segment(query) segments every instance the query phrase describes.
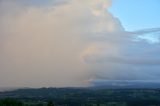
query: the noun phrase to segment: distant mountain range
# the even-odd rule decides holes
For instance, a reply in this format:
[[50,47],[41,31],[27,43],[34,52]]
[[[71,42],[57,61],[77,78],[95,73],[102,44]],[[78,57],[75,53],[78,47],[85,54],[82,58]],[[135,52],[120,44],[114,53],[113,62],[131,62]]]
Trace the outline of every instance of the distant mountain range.
[[10,91],[18,89],[18,87],[0,87],[0,92],[6,91]]
[[156,81],[152,80],[154,81],[149,80],[151,81],[139,80],[96,80],[98,81],[93,81],[93,84],[95,88],[112,88],[114,89],[125,88],[123,89],[128,88],[153,88],[157,89],[155,88],[160,88],[160,81]]
[[[92,84],[93,86],[87,88],[100,89],[105,89],[103,88],[108,89],[106,88],[111,89],[140,89],[138,88],[142,89],[140,88],[145,89],[159,89],[160,87],[160,81],[150,80],[151,81],[141,80],[94,80],[96,81],[92,81]],[[23,87],[24,88],[20,87],[0,87],[0,92],[7,91],[12,91],[18,89],[29,89],[31,88]],[[71,88],[73,87],[68,87]],[[65,88],[67,88],[66,86]]]

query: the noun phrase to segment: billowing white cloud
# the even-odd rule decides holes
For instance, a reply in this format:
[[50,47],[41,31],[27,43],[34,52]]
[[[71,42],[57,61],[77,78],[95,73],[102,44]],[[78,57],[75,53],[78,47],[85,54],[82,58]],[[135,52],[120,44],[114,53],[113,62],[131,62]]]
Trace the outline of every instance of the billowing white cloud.
[[[52,2],[46,1],[44,6],[42,1],[36,1],[32,0],[28,1],[22,0],[10,1],[2,0],[0,3],[0,13],[2,14],[0,17],[0,59],[0,86],[29,86],[33,87],[48,86],[64,87],[69,86],[89,86],[91,79],[142,79],[156,79],[158,74],[157,69],[158,71],[159,58],[156,58],[157,56],[159,45],[151,44],[156,46],[153,51],[152,45],[147,42],[145,42],[141,39],[137,40],[138,36],[146,33],[159,32],[159,30],[150,30],[152,29],[132,32],[125,31],[119,20],[115,17],[107,10],[112,4],[111,0],[55,0]],[[152,67],[155,71],[152,72],[148,70]],[[145,58],[145,56],[153,56],[149,58]],[[144,55],[148,53],[152,53],[149,55]]]

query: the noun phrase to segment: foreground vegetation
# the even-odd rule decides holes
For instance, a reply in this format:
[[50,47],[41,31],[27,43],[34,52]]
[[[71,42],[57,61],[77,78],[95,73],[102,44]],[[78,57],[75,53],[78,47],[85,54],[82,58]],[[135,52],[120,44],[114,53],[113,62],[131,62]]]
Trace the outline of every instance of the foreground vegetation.
[[106,89],[82,88],[43,88],[39,89],[21,89],[13,91],[3,92],[0,93],[0,106],[160,106],[160,89]]

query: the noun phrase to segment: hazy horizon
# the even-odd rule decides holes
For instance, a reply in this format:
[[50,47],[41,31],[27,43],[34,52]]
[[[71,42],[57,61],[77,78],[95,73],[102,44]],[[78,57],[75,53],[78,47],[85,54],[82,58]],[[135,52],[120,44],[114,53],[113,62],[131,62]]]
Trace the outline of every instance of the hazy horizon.
[[121,80],[128,81],[152,81],[159,82],[160,80],[160,36],[160,17],[159,13],[160,7],[159,8],[160,0],[154,0],[148,1],[142,0],[0,0],[0,76],[0,88],[7,87],[85,87],[92,86],[95,81]]

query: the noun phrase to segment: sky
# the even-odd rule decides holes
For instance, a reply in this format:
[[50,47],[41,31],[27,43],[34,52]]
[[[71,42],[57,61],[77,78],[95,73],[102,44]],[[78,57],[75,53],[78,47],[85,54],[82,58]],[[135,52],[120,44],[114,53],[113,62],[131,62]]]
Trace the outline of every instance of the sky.
[[92,86],[95,81],[123,80],[126,81],[143,81],[147,82],[160,81],[160,55],[160,16],[158,12],[160,9],[159,4],[159,0],[80,0],[13,0],[0,0],[0,76],[0,87],[83,87]]
[[117,16],[125,28],[127,30],[135,31],[133,30],[135,30],[147,28],[160,27],[160,22],[156,20],[160,19],[159,11],[160,9],[160,1],[158,0],[113,0],[113,4],[111,8],[109,8],[109,10],[116,18]]

